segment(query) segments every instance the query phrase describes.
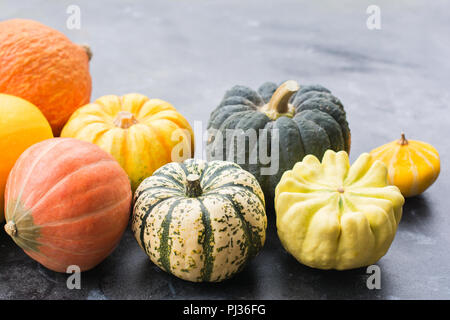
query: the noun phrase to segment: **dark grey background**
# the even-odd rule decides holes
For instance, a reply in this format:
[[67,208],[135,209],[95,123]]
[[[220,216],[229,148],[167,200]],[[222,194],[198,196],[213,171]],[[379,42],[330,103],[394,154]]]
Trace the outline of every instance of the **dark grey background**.
[[[256,87],[266,81],[298,80],[302,84],[321,83],[344,102],[352,132],[352,161],[360,154],[399,137],[401,131],[405,131],[407,137],[432,143],[440,152],[442,165],[440,177],[434,185],[421,196],[407,200],[397,235],[387,255],[378,262],[382,275],[382,290],[368,290],[366,286],[367,275],[365,269],[341,272],[315,270],[301,265],[283,251],[276,234],[272,218],[265,247],[243,272],[231,280],[218,284],[196,284],[183,281],[161,271],[148,260],[128,230],[116,251],[95,269],[82,274],[82,290],[68,290],[65,283],[67,275],[48,271],[26,256],[4,233],[0,231],[0,299],[224,299],[450,299],[450,207],[448,166],[449,144],[450,25],[448,1],[404,1],[287,1],[200,0],[172,1],[1,1],[0,5],[0,20],[16,17],[36,19],[63,32],[76,42],[90,44],[94,53],[91,68],[93,83],[92,99],[108,94],[140,93],[170,101],[194,125],[195,121],[202,121],[204,130],[210,112],[220,101],[225,91],[236,83]],[[366,27],[367,7],[376,3],[381,9],[381,30],[370,30]],[[81,7],[81,30],[68,30],[66,9],[71,3]],[[197,156],[201,158],[201,134],[197,134]]]

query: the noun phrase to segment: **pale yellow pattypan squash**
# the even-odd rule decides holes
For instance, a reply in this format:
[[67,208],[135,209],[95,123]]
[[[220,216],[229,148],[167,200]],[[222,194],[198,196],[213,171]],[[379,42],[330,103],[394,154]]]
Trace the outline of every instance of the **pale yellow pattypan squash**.
[[397,187],[387,184],[387,167],[380,161],[372,161],[371,155],[367,153],[362,154],[350,168],[347,152],[327,150],[321,163],[315,156],[308,155],[291,170],[285,172],[276,188],[275,205],[277,220],[277,231],[284,248],[300,262],[312,268],[345,270],[366,266],[373,264],[386,254],[394,238],[402,213],[404,198]]

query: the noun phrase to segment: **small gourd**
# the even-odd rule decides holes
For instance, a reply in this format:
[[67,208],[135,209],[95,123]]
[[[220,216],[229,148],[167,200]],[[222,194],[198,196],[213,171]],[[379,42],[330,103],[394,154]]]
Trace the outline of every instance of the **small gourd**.
[[182,279],[194,282],[218,282],[230,278],[244,267],[249,259],[257,255],[265,242],[267,222],[264,195],[256,179],[248,172],[242,169],[235,163],[220,161],[207,162],[200,160],[189,159],[181,163],[172,162],[160,168],[150,177],[144,180],[136,191],[134,198],[135,203],[132,221],[132,230],[139,245],[158,267]]
[[61,136],[78,139],[96,144],[115,158],[127,173],[130,179],[133,191],[137,188],[142,181],[163,165],[172,161],[182,161],[192,156],[194,151],[194,138],[192,128],[186,119],[169,103],[159,99],[151,99],[141,94],[126,94],[121,97],[114,95],[103,96],[95,101],[79,109],[73,114],[63,130]]
[[381,146],[371,151],[373,158],[384,162],[388,168],[388,179],[389,183],[397,186],[405,197],[410,197],[418,195],[422,193],[435,182],[440,172],[440,160],[438,152],[432,145],[421,141],[413,140],[407,140],[403,132],[400,139]]
[[303,264],[314,268],[343,270],[363,267],[373,264],[386,254],[393,240],[402,215],[403,197],[397,187],[388,185],[386,166],[380,161],[373,162],[371,156],[367,153],[361,155],[350,168],[347,152],[342,151],[338,152],[327,150],[321,163],[314,155],[308,155],[291,170],[285,172],[276,188],[275,204],[278,234],[284,248]]

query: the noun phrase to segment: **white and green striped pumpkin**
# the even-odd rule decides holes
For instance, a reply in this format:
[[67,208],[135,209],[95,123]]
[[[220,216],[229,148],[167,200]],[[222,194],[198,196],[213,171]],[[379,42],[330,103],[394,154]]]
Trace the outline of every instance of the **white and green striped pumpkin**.
[[206,162],[201,160],[189,159],[182,163],[172,162],[160,168],[150,177],[144,180],[136,191],[134,198],[134,207],[132,223],[132,229],[138,243],[154,263],[164,270],[182,279],[195,282],[207,281],[212,282],[222,281],[229,278],[241,270],[249,259],[257,255],[265,241],[267,222],[264,195],[255,177],[235,163],[223,161]]

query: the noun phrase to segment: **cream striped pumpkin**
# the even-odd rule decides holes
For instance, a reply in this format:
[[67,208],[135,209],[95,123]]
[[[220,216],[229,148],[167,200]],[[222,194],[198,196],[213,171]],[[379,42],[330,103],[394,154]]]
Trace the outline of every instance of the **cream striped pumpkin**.
[[403,132],[399,140],[390,142],[371,151],[372,159],[382,161],[388,167],[388,180],[390,184],[397,186],[400,190],[404,197],[410,197],[418,195],[423,192],[435,182],[440,172],[440,158],[437,150],[429,144],[421,141],[413,140],[407,140]]
[[257,255],[265,241],[267,222],[264,195],[255,177],[234,163],[223,161],[206,162],[201,160],[189,159],[182,163],[172,162],[160,168],[150,177],[144,180],[135,192],[132,229],[137,242],[155,264],[164,270],[182,279],[195,282],[207,281],[212,282],[222,281],[229,278],[241,270],[249,259]]

